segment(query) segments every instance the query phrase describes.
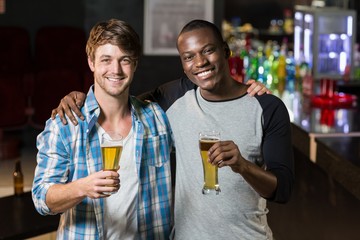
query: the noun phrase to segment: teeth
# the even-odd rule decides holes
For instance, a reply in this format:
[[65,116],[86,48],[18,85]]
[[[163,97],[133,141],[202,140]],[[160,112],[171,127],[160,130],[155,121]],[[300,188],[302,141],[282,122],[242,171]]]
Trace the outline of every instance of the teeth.
[[119,78],[112,78],[108,77],[106,78],[110,81],[116,82],[120,80]]
[[198,76],[202,77],[211,73],[213,71],[211,70],[207,71],[205,71],[198,74]]

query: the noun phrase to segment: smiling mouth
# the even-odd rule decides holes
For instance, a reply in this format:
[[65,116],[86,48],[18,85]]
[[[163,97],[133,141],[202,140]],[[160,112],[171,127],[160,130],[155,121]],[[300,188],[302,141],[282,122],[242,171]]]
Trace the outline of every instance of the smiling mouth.
[[205,71],[195,74],[200,77],[204,77],[209,75],[215,70],[211,69],[206,71]]
[[124,79],[123,77],[106,77],[106,79],[112,82],[118,82]]

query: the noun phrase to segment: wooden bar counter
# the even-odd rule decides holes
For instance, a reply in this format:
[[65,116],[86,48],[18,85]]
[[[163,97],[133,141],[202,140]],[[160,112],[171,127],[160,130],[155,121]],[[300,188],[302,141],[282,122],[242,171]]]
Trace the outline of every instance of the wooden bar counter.
[[290,201],[286,204],[268,203],[269,212],[268,217],[269,224],[273,231],[276,240],[293,240],[314,239],[318,240],[359,239],[360,185],[360,108],[318,108],[311,106],[310,100],[298,95],[284,101],[288,108],[292,123],[294,157],[295,155],[295,185]]
[[327,138],[321,138],[317,139],[317,154],[316,163],[333,178],[338,182],[348,191],[352,194],[360,201],[360,137],[356,137],[344,136],[345,137]]
[[59,215],[51,216],[43,216],[38,213],[35,209],[31,196],[31,192],[27,192],[20,196],[11,196],[0,198],[0,210],[1,214],[0,221],[0,239],[24,239],[29,238],[51,232],[56,230],[58,226],[59,222]]

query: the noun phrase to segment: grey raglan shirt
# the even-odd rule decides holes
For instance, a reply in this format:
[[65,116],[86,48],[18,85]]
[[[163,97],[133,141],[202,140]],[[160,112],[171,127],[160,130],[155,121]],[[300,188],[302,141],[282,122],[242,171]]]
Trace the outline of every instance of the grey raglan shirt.
[[[174,136],[176,151],[175,219],[175,239],[272,239],[272,233],[267,223],[266,213],[267,215],[266,200],[283,203],[289,200],[294,180],[294,165],[289,116],[286,108],[282,101],[275,96],[267,94],[253,97],[246,94],[235,99],[223,101],[208,101],[202,98],[198,87],[185,77],[162,85],[153,92],[140,96],[153,101],[157,101],[167,114]],[[269,199],[264,199],[245,181],[241,175],[232,171],[230,167],[219,168],[219,183],[221,191],[220,195],[203,195],[201,191],[203,183],[203,172],[198,143],[198,133],[204,130],[220,130],[222,140],[231,140],[235,142],[244,158],[273,173],[277,177],[278,186],[273,196]]]

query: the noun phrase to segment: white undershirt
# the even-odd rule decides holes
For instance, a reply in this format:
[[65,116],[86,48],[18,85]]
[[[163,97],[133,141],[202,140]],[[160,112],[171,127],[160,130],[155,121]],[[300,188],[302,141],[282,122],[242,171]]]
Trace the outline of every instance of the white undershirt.
[[[123,149],[120,160],[120,168],[118,172],[120,175],[120,188],[118,192],[111,195],[110,197],[104,198],[104,233],[105,239],[138,239],[137,213],[136,208],[136,201],[139,187],[137,173],[135,159],[135,140],[132,128],[127,136],[123,141]],[[97,124],[99,137],[105,132],[101,126]]]

